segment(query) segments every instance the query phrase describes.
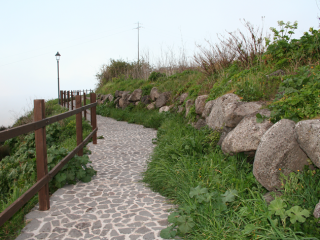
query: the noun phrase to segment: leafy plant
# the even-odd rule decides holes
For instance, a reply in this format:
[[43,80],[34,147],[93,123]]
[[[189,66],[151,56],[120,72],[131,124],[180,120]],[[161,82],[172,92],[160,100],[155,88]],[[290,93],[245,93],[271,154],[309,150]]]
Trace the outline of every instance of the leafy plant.
[[279,216],[285,228],[286,224],[286,218],[289,217],[292,224],[295,224],[297,221],[303,224],[310,215],[310,213],[307,209],[303,209],[299,206],[294,206],[287,210],[286,211],[287,205],[281,198],[277,198],[271,202],[268,208],[270,215],[274,215]]

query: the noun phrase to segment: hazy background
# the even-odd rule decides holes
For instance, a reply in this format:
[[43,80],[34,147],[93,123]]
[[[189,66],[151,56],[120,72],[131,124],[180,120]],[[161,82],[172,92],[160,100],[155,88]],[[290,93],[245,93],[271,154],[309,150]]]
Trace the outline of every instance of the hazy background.
[[226,1],[216,0],[206,0],[190,1],[186,0],[154,1],[147,0],[125,1],[90,0],[64,1],[59,0],[53,1],[10,1],[0,0],[0,9],[0,125],[11,125],[19,115],[33,107],[33,99],[48,99],[57,98],[58,94],[57,85],[57,66],[55,55],[58,50],[61,54],[60,67],[60,89],[64,90],[81,89],[94,89],[96,82],[95,75],[103,64],[108,62],[110,58],[132,61],[137,60],[137,21],[141,22],[140,37],[140,54],[149,54],[150,62],[155,63],[170,50],[178,54],[182,47],[191,60],[198,44],[205,45],[205,39],[215,41],[217,32],[222,34],[244,28],[239,20],[244,18],[256,26],[262,26],[261,16],[265,16],[263,24],[266,31],[271,27],[277,27],[277,20],[298,22],[296,37],[300,36],[311,27],[318,29],[319,22],[317,17],[320,13],[316,0],[271,0],[267,1],[255,0],[230,0]]

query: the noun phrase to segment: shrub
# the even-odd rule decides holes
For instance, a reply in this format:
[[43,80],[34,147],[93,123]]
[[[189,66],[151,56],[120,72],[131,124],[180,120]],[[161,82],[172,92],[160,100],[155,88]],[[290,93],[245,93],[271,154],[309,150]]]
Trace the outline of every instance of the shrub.
[[163,73],[153,71],[148,78],[149,81],[155,81],[159,79],[160,77],[164,77],[167,76]]

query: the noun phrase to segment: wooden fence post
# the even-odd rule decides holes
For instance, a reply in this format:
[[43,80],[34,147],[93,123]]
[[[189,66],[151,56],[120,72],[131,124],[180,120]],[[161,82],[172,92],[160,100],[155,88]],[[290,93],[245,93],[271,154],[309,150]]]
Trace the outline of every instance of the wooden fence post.
[[71,91],[71,110],[73,110],[73,104],[74,106],[73,101],[73,91]]
[[64,91],[64,107],[66,107],[66,91]]
[[[89,110],[91,110],[91,121],[92,129],[94,130],[97,126],[96,111],[96,107],[93,107]],[[95,103],[96,101],[96,94],[94,93],[90,93],[90,103]],[[94,133],[96,134],[94,134],[92,140],[93,138],[93,144],[97,144],[97,132]]]
[[[36,158],[37,168],[37,181],[38,181],[46,175],[48,174],[47,159],[46,136],[46,131],[45,127],[44,127],[35,131]],[[41,188],[38,195],[39,201],[39,210],[42,211],[50,209],[49,192],[48,184],[45,185],[45,186]],[[34,100],[34,121],[38,121],[44,119],[45,117],[45,102],[42,98],[41,100]]]
[[60,91],[60,100],[61,98],[60,103],[62,107],[63,105],[63,91]]
[[[77,145],[79,145],[81,144],[83,140],[82,127],[82,112],[76,114],[76,131],[77,141]],[[76,108],[80,108],[81,106],[81,96],[77,95],[76,98]],[[80,156],[84,155],[83,154],[83,149],[81,149],[78,153],[77,155]]]
[[[84,106],[86,105],[86,93],[84,92],[83,96]],[[88,111],[84,110],[84,119],[87,120],[86,113]]]
[[67,107],[69,112],[69,103],[70,99],[69,96],[70,92],[68,90],[67,93]]

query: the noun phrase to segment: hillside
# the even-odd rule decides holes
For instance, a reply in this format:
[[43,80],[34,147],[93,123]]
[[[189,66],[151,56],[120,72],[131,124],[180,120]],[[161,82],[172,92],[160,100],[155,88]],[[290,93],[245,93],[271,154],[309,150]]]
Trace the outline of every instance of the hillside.
[[[256,30],[248,23],[249,38],[243,33],[230,33],[229,38],[223,38],[219,44],[211,45],[207,48],[201,47],[199,53],[195,54],[194,63],[154,69],[145,62],[137,63],[130,63],[120,60],[113,60],[97,74],[98,82],[97,92],[102,95],[97,111],[98,114],[158,129],[158,134],[153,143],[157,144],[144,175],[144,180],[151,188],[172,200],[177,206],[168,218],[169,226],[160,233],[163,238],[171,238],[178,236],[188,239],[319,239],[320,235],[317,211],[315,207],[320,197],[320,172],[317,163],[300,149],[302,145],[293,145],[291,152],[286,149],[279,150],[285,152],[284,158],[290,160],[303,155],[303,161],[297,160],[299,166],[273,164],[273,157],[269,157],[268,152],[258,152],[253,160],[254,151],[226,152],[225,140],[217,145],[223,134],[225,139],[233,133],[236,125],[231,128],[220,124],[217,129],[210,118],[218,118],[226,113],[217,110],[223,99],[233,98],[233,106],[259,105],[259,114],[249,115],[246,120],[253,124],[253,128],[267,126],[259,138],[258,145],[263,133],[283,136],[286,142],[289,138],[295,140],[293,129],[298,129],[299,124],[309,119],[318,119],[320,115],[319,30],[310,29],[299,39],[290,39],[298,25],[279,21],[279,29],[272,28],[273,39],[265,38],[260,30]],[[269,184],[271,180],[261,181],[256,165],[257,156],[268,161],[266,168],[277,180],[275,185]],[[215,107],[207,107],[211,110],[210,116],[199,113],[194,100],[205,99],[205,109],[211,101]],[[167,97],[165,107],[156,106],[158,100],[153,93]],[[207,126],[197,129],[192,126],[203,118]],[[280,142],[270,140],[272,150],[284,145]],[[141,101],[129,101],[138,93]],[[144,104],[142,100],[150,98],[153,103]],[[289,130],[277,130],[279,125]],[[237,142],[244,142],[241,136]],[[288,131],[292,135],[287,138]]]

